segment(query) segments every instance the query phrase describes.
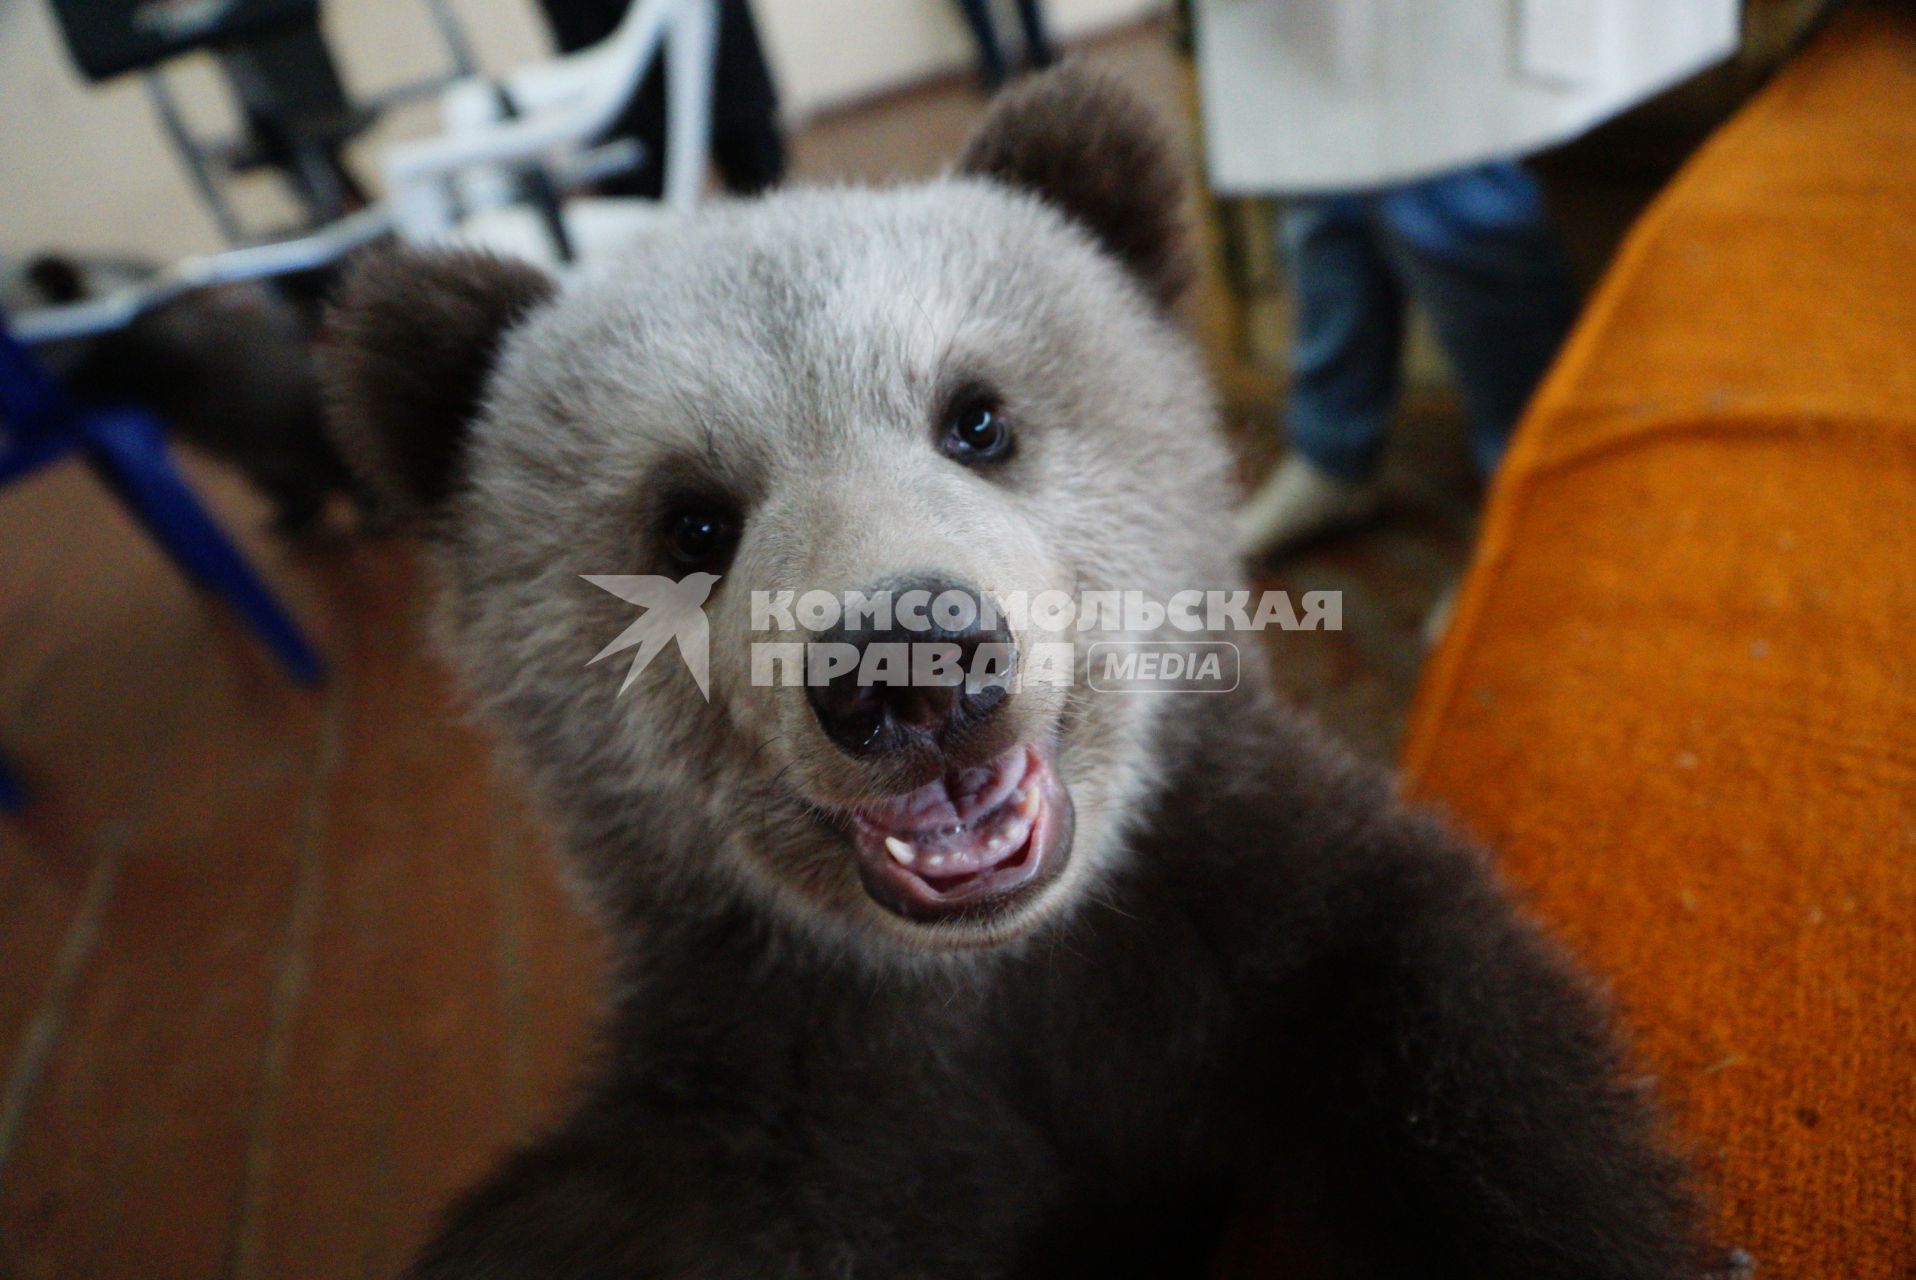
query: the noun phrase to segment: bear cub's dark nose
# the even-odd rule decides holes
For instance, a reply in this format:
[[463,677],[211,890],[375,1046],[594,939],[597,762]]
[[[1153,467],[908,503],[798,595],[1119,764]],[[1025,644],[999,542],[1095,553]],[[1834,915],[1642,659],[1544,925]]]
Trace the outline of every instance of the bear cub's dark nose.
[[868,590],[863,598],[888,605],[874,612],[842,610],[840,624],[811,638],[807,654],[807,696],[823,730],[838,746],[855,755],[876,755],[925,745],[942,745],[948,737],[983,723],[1006,699],[1015,657],[1013,636],[990,597],[949,581],[925,577]]

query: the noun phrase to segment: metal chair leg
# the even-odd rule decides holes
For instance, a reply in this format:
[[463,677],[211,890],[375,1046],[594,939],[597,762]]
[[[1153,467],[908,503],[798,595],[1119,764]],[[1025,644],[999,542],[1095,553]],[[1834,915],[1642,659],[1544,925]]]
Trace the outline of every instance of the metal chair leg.
[[143,411],[126,409],[98,413],[86,426],[86,453],[95,470],[122,498],[144,526],[192,580],[225,599],[238,612],[297,682],[311,686],[322,681],[325,667],[296,624],[209,515],[177,469],[165,446],[164,433],[157,421]]

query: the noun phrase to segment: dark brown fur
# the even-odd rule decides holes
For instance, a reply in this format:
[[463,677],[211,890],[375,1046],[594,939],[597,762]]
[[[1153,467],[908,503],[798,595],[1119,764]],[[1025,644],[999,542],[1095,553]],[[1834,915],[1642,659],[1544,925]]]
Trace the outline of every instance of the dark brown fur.
[[1385,777],[1347,761],[1258,691],[1182,718],[1164,756],[1176,779],[1123,878],[1060,933],[978,967],[905,979],[792,947],[748,905],[723,895],[624,923],[620,1003],[583,1105],[458,1209],[419,1276],[926,1277],[1201,1275],[1227,1213],[1244,1204],[1313,1225],[1334,1275],[1672,1278],[1703,1272],[1682,1164],[1661,1146],[1647,1088],[1625,1074],[1608,1014],[1553,946],[1511,910],[1481,854],[1393,803]]
[[1000,95],[959,158],[959,171],[991,178],[1042,197],[1089,230],[1168,308],[1181,296],[1194,274],[1183,217],[1188,181],[1173,144],[1153,112],[1102,74],[1071,66],[1060,73],[1028,79]]
[[320,362],[334,412],[335,436],[349,463],[400,514],[417,514],[442,502],[455,487],[460,443],[477,411],[500,334],[554,294],[553,280],[530,266],[472,250],[429,254],[394,248],[362,258],[347,275],[321,343]]

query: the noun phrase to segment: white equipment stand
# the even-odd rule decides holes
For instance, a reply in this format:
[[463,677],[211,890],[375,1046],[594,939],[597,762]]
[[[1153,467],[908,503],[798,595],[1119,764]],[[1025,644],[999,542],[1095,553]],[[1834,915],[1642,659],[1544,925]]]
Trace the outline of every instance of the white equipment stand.
[[[614,32],[592,48],[512,72],[497,82],[473,75],[454,82],[441,97],[443,133],[390,146],[380,162],[387,189],[383,200],[304,236],[184,260],[138,285],[104,297],[16,316],[10,322],[19,339],[31,345],[108,333],[195,288],[319,269],[391,234],[412,244],[464,244],[524,258],[564,274],[591,265],[663,221],[690,214],[701,199],[708,160],[717,27],[716,0],[635,0]],[[567,195],[635,159],[631,142],[597,145],[640,87],[642,77],[658,56],[668,70],[664,200]]]

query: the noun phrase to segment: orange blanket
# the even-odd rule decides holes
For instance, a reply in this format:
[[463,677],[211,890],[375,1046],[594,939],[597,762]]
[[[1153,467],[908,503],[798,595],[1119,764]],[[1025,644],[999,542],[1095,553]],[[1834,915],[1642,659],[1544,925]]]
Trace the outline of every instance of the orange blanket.
[[1414,791],[1499,848],[1540,912],[1608,975],[1710,1180],[1726,1239],[1757,1257],[1760,1276],[1808,1280],[1916,1276],[1916,16],[1861,11],[1843,17],[1707,145],[1637,227],[1527,418],[1493,494],[1480,547],[1452,629],[1421,689],[1404,758]]

